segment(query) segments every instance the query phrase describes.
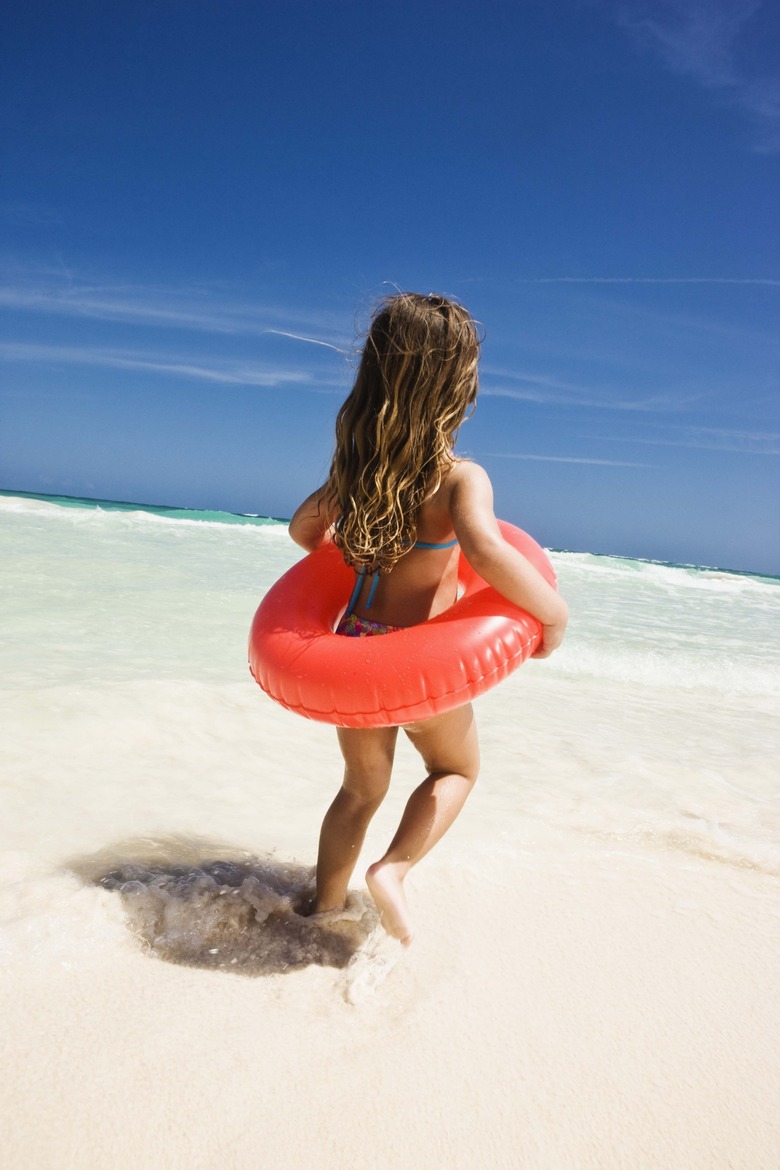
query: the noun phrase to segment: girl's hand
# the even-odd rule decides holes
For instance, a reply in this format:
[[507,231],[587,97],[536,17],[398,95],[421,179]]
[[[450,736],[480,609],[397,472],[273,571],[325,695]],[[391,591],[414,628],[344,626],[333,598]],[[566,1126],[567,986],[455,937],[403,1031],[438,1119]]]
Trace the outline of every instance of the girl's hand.
[[543,634],[541,643],[531,657],[537,659],[541,659],[549,657],[562,643],[566,627],[565,619],[562,623],[548,624],[543,624]]

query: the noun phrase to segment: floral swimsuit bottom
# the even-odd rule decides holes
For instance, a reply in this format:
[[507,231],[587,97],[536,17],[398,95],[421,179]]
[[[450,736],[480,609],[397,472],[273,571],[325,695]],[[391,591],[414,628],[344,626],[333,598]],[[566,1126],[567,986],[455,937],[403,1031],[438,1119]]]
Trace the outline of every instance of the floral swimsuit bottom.
[[399,626],[389,625],[360,617],[353,613],[343,617],[336,629],[336,634],[351,637],[367,637],[391,633],[404,628]]

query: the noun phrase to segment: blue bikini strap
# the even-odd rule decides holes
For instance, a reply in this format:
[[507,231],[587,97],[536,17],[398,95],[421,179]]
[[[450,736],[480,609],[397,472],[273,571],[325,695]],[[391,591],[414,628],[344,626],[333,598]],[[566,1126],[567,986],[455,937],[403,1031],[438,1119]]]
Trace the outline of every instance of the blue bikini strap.
[[366,610],[370,610],[374,598],[379,578],[379,570],[376,570],[372,576],[371,584],[365,606]]
[[[351,614],[359,596],[363,581],[368,572],[365,568],[361,568],[358,572],[356,578],[355,585],[346,610],[344,616],[347,617]],[[366,610],[370,609],[373,601],[378,583],[379,573],[377,569],[372,575],[370,588],[365,607]]]
[[344,616],[347,617],[351,614],[359,595],[365,573],[365,569],[361,569],[357,574],[353,591],[350,597]]
[[454,546],[458,544],[458,539],[456,538],[451,541],[443,543],[431,543],[420,541],[416,541],[413,547],[418,549],[429,550],[433,550],[446,549]]

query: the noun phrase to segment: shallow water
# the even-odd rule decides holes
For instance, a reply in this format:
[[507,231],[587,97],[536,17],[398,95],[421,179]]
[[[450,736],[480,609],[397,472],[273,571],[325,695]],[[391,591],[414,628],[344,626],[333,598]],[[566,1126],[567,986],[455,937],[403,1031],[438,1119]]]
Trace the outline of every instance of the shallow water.
[[[376,925],[364,904],[340,941],[312,934],[297,912],[310,884],[319,820],[339,780],[340,764],[332,729],[300,720],[273,706],[248,677],[245,636],[262,593],[298,556],[283,523],[102,505],[0,497],[0,532],[4,555],[2,624],[5,731],[0,792],[6,879],[37,858],[44,874],[37,899],[28,886],[27,927],[51,897],[45,867],[72,869],[99,857],[104,868],[94,879],[103,890],[120,890],[135,930],[153,952],[182,961],[259,971],[264,964],[247,940],[247,922],[263,925],[265,953],[278,954],[291,970],[303,960],[343,966]],[[532,662],[478,703],[484,774],[440,860],[481,877],[530,849],[545,852],[547,866],[566,874],[569,857],[559,842],[574,833],[610,848],[640,845],[655,852],[674,850],[729,870],[780,871],[780,819],[775,771],[778,748],[775,715],[780,684],[780,580],[719,571],[557,551],[551,556],[573,615],[566,643],[549,661]],[[392,793],[369,837],[368,848],[380,848],[420,770],[414,753],[402,744]],[[221,855],[191,856],[183,874],[171,848],[154,864],[140,855],[137,841],[196,840],[215,833],[226,843]],[[41,948],[58,932],[47,910]],[[283,888],[272,880],[275,865],[286,878]]]

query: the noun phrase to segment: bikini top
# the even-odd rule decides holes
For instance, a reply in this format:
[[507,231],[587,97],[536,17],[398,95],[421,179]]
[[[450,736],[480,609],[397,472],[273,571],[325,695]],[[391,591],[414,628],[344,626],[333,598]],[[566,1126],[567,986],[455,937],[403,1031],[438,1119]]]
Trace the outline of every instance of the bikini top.
[[[354,588],[344,615],[345,617],[350,615],[357,600],[367,571],[364,567],[358,572]],[[442,543],[432,543],[421,541],[416,541],[413,548],[425,551],[448,549],[458,544],[457,538],[451,541]],[[379,578],[379,569],[371,575],[371,584],[365,606],[366,611],[371,608]]]

